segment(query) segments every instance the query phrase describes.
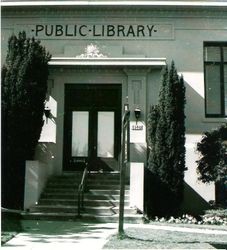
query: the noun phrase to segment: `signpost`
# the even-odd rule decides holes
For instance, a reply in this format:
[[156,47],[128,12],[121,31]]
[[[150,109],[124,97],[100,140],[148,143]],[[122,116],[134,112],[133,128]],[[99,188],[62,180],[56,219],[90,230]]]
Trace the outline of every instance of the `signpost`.
[[126,165],[129,161],[129,135],[130,137],[129,128],[129,123],[130,113],[128,104],[125,104],[124,113],[122,121],[122,131],[123,129],[122,136],[122,147],[121,156],[120,175],[120,195],[119,214],[119,220],[118,235],[121,236],[124,234],[124,230],[123,226],[124,222],[124,206],[125,186],[125,175]]

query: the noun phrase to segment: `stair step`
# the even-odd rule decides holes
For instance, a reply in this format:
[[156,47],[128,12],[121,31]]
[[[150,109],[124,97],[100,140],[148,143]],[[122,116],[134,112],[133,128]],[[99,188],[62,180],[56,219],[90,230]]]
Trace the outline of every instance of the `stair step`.
[[[85,209],[83,213],[87,214],[96,215],[114,215],[119,213],[119,207],[85,207]],[[128,215],[129,214],[136,214],[137,212],[137,211],[129,207],[125,207],[124,209],[124,213]]]
[[[80,183],[80,181],[76,182],[62,181],[48,181],[47,186],[47,187],[54,188],[54,187],[61,188],[59,187],[65,188],[69,187],[74,188],[78,187]],[[94,187],[92,186],[103,187],[111,187],[115,189],[115,188],[119,189],[120,187],[119,181],[110,181],[106,180],[101,182],[88,181],[87,184],[88,187]]]
[[57,176],[53,176],[49,179],[52,181],[72,181],[70,182],[76,181],[80,181],[82,178],[82,174],[78,174],[80,175],[67,175]]
[[[47,212],[45,213],[54,212],[58,212],[73,213],[77,211],[77,206],[73,206],[57,205],[37,205],[35,206],[30,208],[30,211],[33,212]],[[99,214],[106,215],[113,215],[118,213],[119,212],[119,208],[118,207],[110,206],[97,206],[99,207],[91,206],[86,206],[85,208],[85,212],[88,213],[90,213],[92,215],[101,215]],[[124,212],[127,214],[136,214],[136,210],[133,209],[129,207],[125,207]]]
[[[110,190],[94,189],[88,189],[90,190],[86,193],[85,194],[85,195],[89,194],[98,195],[104,194],[105,195],[118,195],[120,194],[120,190]],[[130,191],[129,190],[125,190],[125,195],[129,195]]]
[[[120,203],[118,199],[118,201],[114,200],[88,200],[86,201],[85,199],[84,204],[85,207],[90,206],[97,206],[95,207],[104,206],[115,206],[115,207],[119,206]],[[124,202],[125,206],[129,206],[130,203],[129,200],[127,200]]]
[[46,198],[41,198],[38,203],[40,205],[73,205],[77,204],[77,200],[75,199],[62,199]]
[[[47,186],[44,191],[45,192],[61,192],[59,193],[66,192],[77,192],[79,186],[57,186],[53,187]],[[85,189],[91,190],[93,191],[94,190],[98,192],[101,191],[105,191],[107,193],[116,192],[120,192],[120,190],[119,186],[111,186],[103,185],[92,185],[94,186],[89,186]],[[126,192],[129,191],[129,187],[125,187],[125,190]]]
[[30,208],[30,212],[44,212],[49,213],[53,212],[58,213],[58,212],[71,213],[75,213],[77,210],[77,206],[73,206],[67,205],[69,206],[61,205],[37,205],[35,206]]
[[[119,220],[119,215],[117,214],[109,216],[98,215],[94,216],[86,213],[81,215],[82,219],[86,221],[87,220],[97,222],[118,222]],[[125,215],[124,218],[124,222],[127,223],[137,223],[135,224],[141,223],[143,222],[142,217],[143,217],[142,215],[132,214],[130,215]]]
[[78,187],[80,184],[80,182],[68,182],[62,181],[64,182],[49,182],[47,183],[47,187],[52,187],[50,188],[57,187],[72,187],[70,188],[74,187]]
[[95,178],[97,179],[87,179],[86,183],[89,185],[90,184],[95,184],[99,185],[106,184],[104,185],[108,184],[113,185],[118,185],[120,184],[120,180],[111,179],[113,180],[107,179],[102,179],[102,180]]
[[[44,191],[41,196],[41,197],[45,197],[58,196],[58,197],[66,195],[66,198],[73,197],[77,197],[78,195],[76,190],[71,190],[57,189],[51,190],[53,189],[48,189]],[[120,190],[100,190],[94,189],[92,190],[87,191],[89,192],[84,193],[84,197],[85,196],[89,197],[93,195],[97,196],[98,195],[103,196],[110,197],[118,195],[119,197],[120,193]],[[125,190],[125,196],[128,196],[129,194],[129,190]]]
[[118,172],[104,172],[100,173],[90,172],[88,174],[88,178],[89,178],[93,177],[91,178],[106,179],[106,178],[113,179],[120,179],[120,173]]
[[[31,213],[26,213],[22,214],[22,218],[28,220],[49,220],[76,221],[80,221],[87,222],[85,221],[92,222],[118,222],[119,220],[119,215],[114,215],[108,216],[98,215],[94,216],[89,214],[84,214],[79,217],[78,217],[77,213],[52,213],[32,212],[34,213],[29,212]],[[125,215],[124,218],[124,222],[127,223],[134,223],[139,224],[137,223],[142,223],[142,215],[135,214],[137,215],[131,214],[133,215]]]
[[[40,199],[39,203],[37,204],[42,205],[73,205],[77,204],[78,201],[74,199]],[[119,200],[104,200],[86,199],[85,197],[84,203],[85,207],[88,206],[108,206],[113,205],[118,206],[119,204]],[[125,200],[125,206],[129,206],[129,200]]]
[[[110,199],[119,200],[120,196],[119,194],[103,194],[99,192],[100,193],[86,193],[84,196],[88,199],[92,199],[92,197],[96,200],[103,200]],[[63,199],[77,199],[78,197],[78,195],[77,194],[69,193],[43,193],[41,196],[41,198],[46,198]],[[125,198],[128,199],[129,194],[127,195],[126,193]]]
[[68,186],[75,185],[79,185],[81,183],[81,179],[75,180],[66,180],[68,179],[64,180],[60,180],[62,179],[56,180],[50,179],[47,181],[47,185],[53,186],[58,185],[64,185]]
[[66,188],[58,187],[60,188],[56,187],[54,188],[46,187],[44,191],[44,192],[49,193],[77,193],[78,189],[79,188]]
[[[110,184],[116,185],[120,185],[120,180],[116,179],[111,179],[107,178],[101,179],[97,178],[93,178],[91,179],[87,179],[86,182],[87,183],[90,185],[94,185],[105,184],[110,185],[108,184],[112,185]],[[125,184],[127,184],[126,182]]]
[[78,194],[74,193],[63,193],[47,192],[49,193],[45,192],[41,194],[41,199],[44,198],[48,198],[63,199],[61,198],[70,199],[76,199],[78,198]]
[[88,187],[87,185],[88,189],[99,189],[114,190],[119,190],[120,188],[120,186],[118,185],[111,185],[105,184],[107,185],[101,184],[103,185],[94,184],[92,185],[88,185]]
[[[42,193],[42,197],[46,195],[67,195],[77,196],[77,190],[73,189],[44,189],[46,190]],[[92,189],[87,192],[84,193],[84,196],[91,195],[108,195],[110,196],[114,195],[118,195],[120,194],[120,190],[108,190],[96,189]],[[129,195],[130,191],[129,190],[125,190],[125,195]]]

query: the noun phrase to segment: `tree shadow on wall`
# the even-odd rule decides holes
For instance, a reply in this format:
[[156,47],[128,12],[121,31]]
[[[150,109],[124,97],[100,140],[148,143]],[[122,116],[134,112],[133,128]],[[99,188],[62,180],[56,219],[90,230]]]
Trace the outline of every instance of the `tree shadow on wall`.
[[181,208],[181,210],[183,214],[185,213],[190,214],[196,216],[203,214],[204,210],[211,208],[210,204],[201,196],[190,186],[185,182],[184,183],[184,199]]
[[182,204],[180,197],[175,197],[168,188],[165,184],[161,183],[159,179],[152,174],[148,169],[145,169],[145,174],[144,178],[145,182],[144,198],[145,198],[144,204],[145,210],[146,215],[151,218],[155,216],[163,217],[177,216],[181,216],[186,213],[197,217],[203,214],[205,210],[210,208],[210,204],[205,200],[191,187],[184,181],[184,187]]

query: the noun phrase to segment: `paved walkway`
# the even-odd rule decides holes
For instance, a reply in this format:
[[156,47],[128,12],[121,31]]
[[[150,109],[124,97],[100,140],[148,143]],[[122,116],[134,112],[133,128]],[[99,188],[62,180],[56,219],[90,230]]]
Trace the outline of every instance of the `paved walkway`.
[[65,250],[76,249],[80,250],[85,249],[87,250],[92,249],[92,250],[101,249],[107,241],[107,238],[111,235],[117,232],[117,224],[106,223],[104,224],[87,223],[77,222],[53,221],[22,221],[22,226],[25,232],[17,234],[15,237],[2,246],[2,249],[6,249],[29,250]]
[[[65,250],[76,249],[81,250],[86,249],[86,250],[90,249],[94,250],[102,248],[108,240],[108,237],[113,234],[117,233],[118,225],[117,223],[107,223],[103,224],[75,222],[53,221],[22,221],[22,226],[25,232],[19,234],[15,237],[6,243],[2,248],[3,249],[32,250]],[[124,228],[130,227],[143,228],[148,228],[160,230],[180,231],[185,232],[192,232],[208,234],[216,234],[227,235],[227,231],[221,230],[207,230],[195,228],[188,228],[172,226],[149,225],[141,224],[125,224]]]

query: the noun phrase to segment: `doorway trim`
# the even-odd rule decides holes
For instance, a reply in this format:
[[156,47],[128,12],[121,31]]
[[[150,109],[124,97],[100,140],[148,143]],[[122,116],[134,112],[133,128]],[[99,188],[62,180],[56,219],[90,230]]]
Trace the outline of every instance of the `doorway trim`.
[[[77,83],[73,84],[69,84],[65,84],[64,124],[63,155],[63,171],[78,171],[83,169],[86,163],[91,166],[88,168],[92,171],[97,171],[101,169],[105,171],[118,171],[118,159],[121,147],[121,123],[122,101],[122,84],[118,83],[96,84],[85,83],[81,84]],[[104,112],[114,112],[113,135],[113,156],[109,157],[102,156],[98,156],[98,114]],[[86,112],[88,116],[88,125],[84,126],[88,128],[87,134],[88,138],[88,148],[86,156],[72,155],[73,127],[73,116],[74,112]],[[93,163],[95,166],[91,167]]]

